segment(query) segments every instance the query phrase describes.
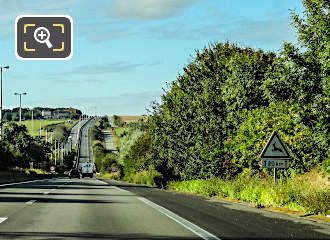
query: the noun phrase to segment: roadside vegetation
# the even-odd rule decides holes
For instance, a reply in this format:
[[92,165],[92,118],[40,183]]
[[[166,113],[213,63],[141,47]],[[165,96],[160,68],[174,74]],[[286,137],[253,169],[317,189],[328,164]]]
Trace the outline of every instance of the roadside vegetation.
[[[82,113],[79,109],[67,108],[54,108],[40,107],[36,107],[34,108],[33,109],[33,118],[36,120],[41,119],[43,118],[42,113],[43,110],[49,111],[53,112],[53,117],[56,117],[56,114],[60,113],[69,109],[73,111],[69,113],[66,118],[69,119],[79,119],[79,118]],[[6,121],[14,121],[18,122],[19,120],[19,110],[20,108],[16,107],[18,108],[8,109],[3,109],[2,114],[3,112],[3,120]],[[22,108],[21,111],[22,112],[21,119],[24,120],[31,120],[32,118],[32,109],[26,108]]]
[[[172,189],[212,196],[229,197],[255,203],[259,206],[272,205],[298,209],[317,214],[329,214],[330,141],[329,110],[330,95],[329,52],[329,21],[327,0],[304,0],[305,12],[300,16],[291,11],[292,23],[298,34],[298,44],[285,43],[278,53],[243,47],[228,42],[211,44],[201,50],[197,50],[194,59],[184,67],[184,71],[176,80],[168,85],[161,98],[163,102],[154,104],[146,121],[126,123],[118,116],[114,116],[116,136],[119,137],[119,154],[115,155],[116,164],[121,165],[120,179],[141,184],[155,185]],[[292,156],[289,169],[277,171],[278,184],[273,187],[273,169],[261,168],[259,155],[274,129],[278,132],[283,141],[288,147]],[[108,171],[108,178],[112,176]]]
[[[76,124],[77,124],[78,120],[58,119],[45,120],[39,119],[41,120],[33,120],[33,132],[34,136],[39,136],[46,137],[46,133],[47,133],[47,137],[48,139],[53,138],[53,140],[62,141],[63,141],[67,138],[70,131],[72,127]],[[32,120],[25,120],[27,121],[22,121],[22,125],[23,123],[27,128],[28,132],[32,137]],[[41,126],[41,130],[40,132],[40,128]]]
[[110,131],[111,127],[107,117],[105,116],[100,118],[99,118],[97,122],[95,124],[91,129],[91,136],[93,152],[93,157],[96,169],[101,175],[104,174],[111,172],[112,168],[115,167],[117,168],[118,166],[116,159],[117,158],[117,154],[113,152],[108,152],[106,148],[104,136],[104,131],[106,130]]
[[[34,125],[35,131],[34,136],[32,136],[31,121],[24,121],[20,124],[12,121],[5,121],[2,126],[2,137],[0,141],[0,170],[5,171],[14,171],[14,173],[20,172],[25,174],[32,175],[44,174],[50,171],[50,166],[54,164],[54,141],[65,141],[72,127],[76,124],[77,120],[68,120],[58,119],[60,120],[34,120]],[[75,149],[71,153],[63,154],[63,161],[57,161],[56,170],[58,173],[62,173],[72,168],[75,160]],[[42,121],[42,135],[35,129],[40,127],[39,121]],[[48,136],[47,141],[45,135],[47,129]]]

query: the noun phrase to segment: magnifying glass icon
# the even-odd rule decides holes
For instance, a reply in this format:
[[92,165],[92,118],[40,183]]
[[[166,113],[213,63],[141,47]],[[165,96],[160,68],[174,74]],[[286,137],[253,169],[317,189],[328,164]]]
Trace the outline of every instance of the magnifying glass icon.
[[50,36],[50,33],[48,29],[44,27],[41,27],[37,28],[34,32],[34,38],[37,42],[42,43],[46,43],[46,44],[48,48],[52,48],[53,46],[49,40]]

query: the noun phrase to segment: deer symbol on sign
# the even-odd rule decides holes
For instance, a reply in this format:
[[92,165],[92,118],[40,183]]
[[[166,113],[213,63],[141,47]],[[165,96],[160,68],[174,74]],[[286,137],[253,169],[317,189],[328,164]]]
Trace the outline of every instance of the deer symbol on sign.
[[275,141],[273,145],[272,143],[273,148],[272,151],[276,151],[283,152],[282,149],[276,147],[276,143]]

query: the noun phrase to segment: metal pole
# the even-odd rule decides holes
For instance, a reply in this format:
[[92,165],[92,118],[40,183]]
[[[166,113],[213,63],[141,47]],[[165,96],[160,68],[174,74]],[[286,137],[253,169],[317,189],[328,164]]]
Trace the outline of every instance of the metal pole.
[[55,150],[54,154],[55,160],[55,167],[56,165],[56,160],[57,154],[57,150],[56,145],[57,147],[56,143],[56,139],[55,142]]
[[34,137],[34,130],[33,117],[33,108],[32,111],[31,118],[32,122],[31,126],[32,124],[32,137]]
[[6,67],[0,67],[0,140],[2,136],[2,68],[10,69],[9,68],[9,66],[4,66]]
[[2,69],[0,66],[0,138],[1,140],[2,132]]
[[63,156],[64,146],[62,142],[61,145],[61,154],[62,166],[63,164]]
[[276,184],[276,168],[274,168],[274,187]]
[[21,123],[21,95],[23,94],[19,94],[20,99],[20,103],[19,116],[19,123]]

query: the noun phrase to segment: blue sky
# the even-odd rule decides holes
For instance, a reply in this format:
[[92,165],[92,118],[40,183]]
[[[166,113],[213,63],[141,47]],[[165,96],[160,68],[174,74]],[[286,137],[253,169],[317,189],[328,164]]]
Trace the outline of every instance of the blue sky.
[[[3,108],[16,107],[20,102],[13,92],[25,92],[29,94],[23,97],[23,107],[47,106],[52,107],[74,107],[80,109],[85,113],[102,115],[106,114],[133,115],[146,114],[145,108],[154,100],[159,100],[166,82],[174,81],[185,65],[193,58],[196,49],[202,49],[210,43],[228,41],[237,43],[242,46],[249,46],[278,52],[284,41],[296,42],[295,30],[290,26],[289,9],[297,9],[298,13],[302,11],[302,4],[300,0],[135,0],[37,0],[33,1],[23,0],[0,0],[0,66],[10,65],[10,69],[3,72]],[[74,50],[72,59],[64,61],[24,61],[16,59],[14,44],[15,40],[14,25],[16,17],[23,14],[66,14],[72,17],[74,24]]]

